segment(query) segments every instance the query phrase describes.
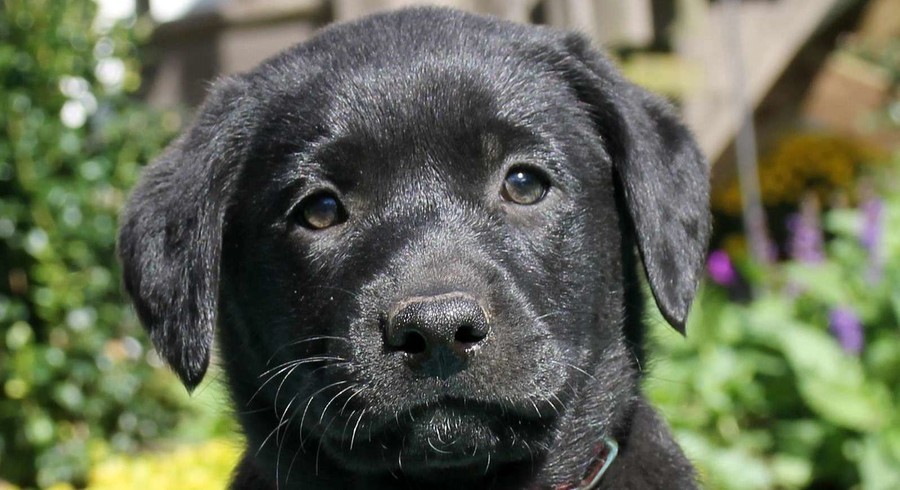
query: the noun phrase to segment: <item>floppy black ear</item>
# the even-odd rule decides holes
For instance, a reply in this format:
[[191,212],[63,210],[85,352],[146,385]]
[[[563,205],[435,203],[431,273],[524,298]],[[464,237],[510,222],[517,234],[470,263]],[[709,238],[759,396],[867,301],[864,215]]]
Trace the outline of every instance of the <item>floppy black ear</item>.
[[220,260],[225,212],[230,200],[231,190],[245,146],[240,144],[250,128],[246,107],[250,103],[244,95],[244,83],[239,79],[227,79],[217,84],[191,128],[167,148],[159,158],[146,168],[120,218],[118,253],[123,266],[124,285],[133,302],[139,318],[149,333],[155,347],[190,390],[200,382],[208,367],[217,312]]
[[668,103],[623,79],[609,61],[590,47],[589,41],[578,35],[570,35],[564,39],[568,53],[566,71],[580,98],[589,108],[612,159],[634,229],[635,236],[652,292],[663,315],[672,326],[683,333],[686,319],[701,275],[710,231],[708,164],[689,131],[674,114]]

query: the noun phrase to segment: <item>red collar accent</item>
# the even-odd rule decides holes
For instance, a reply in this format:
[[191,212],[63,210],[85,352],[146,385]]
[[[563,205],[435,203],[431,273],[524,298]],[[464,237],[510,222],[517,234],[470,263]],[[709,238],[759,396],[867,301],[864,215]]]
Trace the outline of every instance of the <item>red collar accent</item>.
[[614,440],[604,438],[594,449],[594,455],[586,470],[579,481],[575,482],[560,483],[552,487],[552,490],[594,490],[599,484],[602,478],[615,458],[618,452],[618,444]]

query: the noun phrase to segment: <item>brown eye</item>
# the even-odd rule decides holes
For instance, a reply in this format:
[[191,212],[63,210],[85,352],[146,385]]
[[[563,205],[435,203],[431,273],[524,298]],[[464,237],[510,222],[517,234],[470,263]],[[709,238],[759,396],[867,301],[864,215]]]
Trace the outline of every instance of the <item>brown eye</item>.
[[316,230],[330,227],[345,221],[345,213],[340,203],[335,196],[329,193],[317,193],[306,198],[301,201],[298,212],[296,214],[301,225],[307,228]]
[[534,204],[538,202],[545,196],[548,189],[548,185],[545,179],[534,171],[522,168],[513,168],[507,175],[503,183],[501,191],[501,196],[506,200],[517,204],[526,205]]

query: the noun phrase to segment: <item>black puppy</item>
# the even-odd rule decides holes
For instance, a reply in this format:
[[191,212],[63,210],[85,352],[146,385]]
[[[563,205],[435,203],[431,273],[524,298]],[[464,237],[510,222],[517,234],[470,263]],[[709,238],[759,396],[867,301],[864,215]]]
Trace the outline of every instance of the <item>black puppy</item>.
[[215,329],[235,408],[247,438],[247,448],[231,487],[243,489],[398,488],[693,488],[695,472],[639,390],[641,295],[637,248],[659,310],[681,331],[700,275],[709,228],[707,167],[691,136],[662,101],[628,83],[579,35],[440,9],[412,9],[335,26],[269,60],[253,71],[218,83],[192,127],[147,169],[122,218],[120,245],[126,287],[156,347],[190,389],[199,383],[207,368]]

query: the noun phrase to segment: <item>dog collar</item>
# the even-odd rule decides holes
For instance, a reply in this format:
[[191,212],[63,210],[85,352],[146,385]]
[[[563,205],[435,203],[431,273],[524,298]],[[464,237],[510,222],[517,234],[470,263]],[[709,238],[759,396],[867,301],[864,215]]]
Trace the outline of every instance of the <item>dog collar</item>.
[[594,456],[580,480],[576,482],[562,483],[554,486],[552,490],[594,490],[599,484],[602,478],[614,460],[618,453],[618,445],[616,441],[608,438],[603,438],[602,442],[595,447]]

